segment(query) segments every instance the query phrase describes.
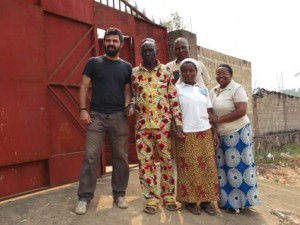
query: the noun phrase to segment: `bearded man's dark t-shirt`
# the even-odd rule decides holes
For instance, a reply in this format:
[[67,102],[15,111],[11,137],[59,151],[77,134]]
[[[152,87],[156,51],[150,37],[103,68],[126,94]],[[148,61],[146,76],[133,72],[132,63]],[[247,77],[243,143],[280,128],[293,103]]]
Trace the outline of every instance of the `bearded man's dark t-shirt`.
[[100,56],[98,57],[93,57],[89,59],[84,69],[83,74],[87,76],[91,79],[92,87],[92,96],[90,108],[91,111],[95,111],[101,113],[109,114],[117,112],[125,111],[125,101],[124,88],[125,84],[131,84],[132,68],[129,62],[122,59],[116,60],[111,60],[104,56]]

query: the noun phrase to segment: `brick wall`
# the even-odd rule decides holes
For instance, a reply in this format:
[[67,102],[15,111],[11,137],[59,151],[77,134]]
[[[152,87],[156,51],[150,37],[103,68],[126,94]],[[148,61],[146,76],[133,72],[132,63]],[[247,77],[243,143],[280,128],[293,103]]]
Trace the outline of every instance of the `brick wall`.
[[[216,76],[216,69],[219,64],[224,63],[228,64],[232,67],[233,71],[233,79],[234,81],[243,85],[247,93],[249,98],[247,112],[252,124],[253,124],[253,111],[252,102],[251,69],[251,63],[248,61],[231,56],[202,47],[198,45],[198,59],[203,62],[207,69],[212,79],[212,83],[207,87],[210,89],[217,85]],[[252,129],[255,129],[253,125]]]
[[300,98],[292,96],[277,92],[271,92],[263,89],[259,89],[253,96],[253,107],[255,118],[255,136],[259,136],[273,134],[284,133],[289,132],[300,131],[300,114],[299,116],[300,108]]

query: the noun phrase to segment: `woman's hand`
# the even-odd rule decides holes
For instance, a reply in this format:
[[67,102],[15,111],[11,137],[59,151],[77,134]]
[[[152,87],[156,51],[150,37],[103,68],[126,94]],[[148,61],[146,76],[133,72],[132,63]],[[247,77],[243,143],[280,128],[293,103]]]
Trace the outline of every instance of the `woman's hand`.
[[211,113],[209,115],[209,122],[212,123],[217,124],[218,122],[218,117]]
[[185,138],[185,135],[182,129],[182,126],[178,125],[177,124],[175,130],[176,128],[175,132],[176,136],[177,137],[181,139]]
[[214,115],[213,113],[209,113],[209,121],[212,123],[216,124],[220,124],[225,123],[232,122],[246,115],[247,111],[247,103],[245,102],[235,102],[234,104],[235,108],[236,109],[232,112],[226,115],[220,116],[219,117]]
[[219,148],[220,144],[220,142],[219,138],[217,134],[214,134],[213,137],[213,145],[215,150]]

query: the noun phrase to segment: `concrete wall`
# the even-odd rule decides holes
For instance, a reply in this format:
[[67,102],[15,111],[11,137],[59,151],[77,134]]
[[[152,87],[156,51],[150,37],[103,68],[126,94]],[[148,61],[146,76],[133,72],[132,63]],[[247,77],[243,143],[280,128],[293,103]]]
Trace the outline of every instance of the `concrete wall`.
[[300,110],[300,98],[292,96],[277,92],[270,92],[263,89],[260,89],[257,93],[253,95],[253,107],[255,118],[255,136],[259,136],[273,134],[283,133],[296,131],[300,131],[300,118],[299,114]]
[[[198,59],[203,62],[207,69],[212,79],[212,83],[207,87],[210,89],[217,85],[216,78],[216,69],[219,64],[224,63],[228,64],[232,67],[233,71],[233,78],[236,82],[241,84],[244,86],[249,98],[248,104],[248,108],[247,113],[253,125],[253,116],[252,97],[251,74],[251,63],[248,61],[231,56],[212,50],[199,46],[198,47]],[[254,129],[254,126],[251,127]]]
[[291,144],[300,146],[300,131],[296,132],[289,132],[277,134],[262,136],[258,136],[254,137],[253,141],[253,145],[256,152],[269,152],[275,149],[282,147],[282,146],[291,145]]

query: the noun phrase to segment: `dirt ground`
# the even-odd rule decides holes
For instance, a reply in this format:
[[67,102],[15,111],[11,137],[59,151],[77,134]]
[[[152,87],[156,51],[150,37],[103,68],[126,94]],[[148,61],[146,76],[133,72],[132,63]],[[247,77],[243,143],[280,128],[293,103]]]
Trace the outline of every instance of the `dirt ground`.
[[74,206],[77,200],[76,193],[79,183],[75,183],[13,199],[0,202],[0,225],[110,225],[152,225],[163,224],[182,225],[182,224],[217,225],[300,225],[300,188],[299,165],[297,160],[294,164],[276,166],[271,164],[257,166],[260,196],[262,204],[258,206],[245,210],[240,214],[234,215],[223,212],[214,217],[208,215],[203,212],[200,216],[193,215],[183,208],[176,212],[170,212],[161,207],[156,215],[147,215],[142,211],[145,201],[141,195],[138,177],[138,171],[136,167],[131,169],[129,186],[127,193],[127,199],[129,203],[129,208],[124,210],[118,208],[112,203],[110,175],[106,175],[98,180],[97,188],[95,193],[95,197],[91,203],[86,215],[79,216],[74,213]]

